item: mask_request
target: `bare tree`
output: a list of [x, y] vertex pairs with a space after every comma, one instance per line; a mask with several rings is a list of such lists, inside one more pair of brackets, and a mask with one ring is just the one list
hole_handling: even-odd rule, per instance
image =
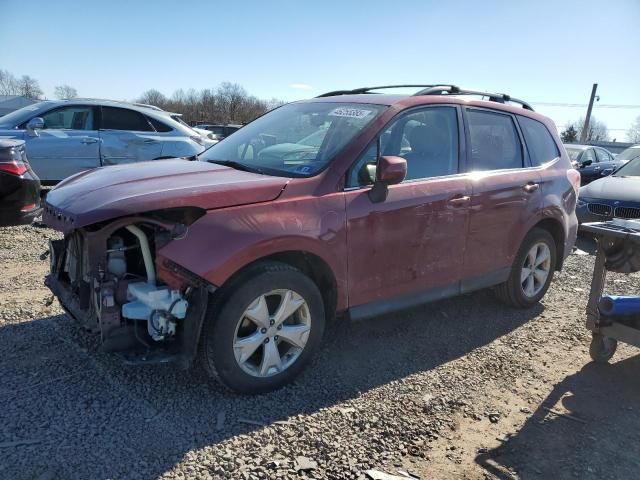
[[18, 95], [19, 93], [18, 81], [12, 73], [6, 70], [0, 70], [0, 95]]
[[63, 84], [64, 85], [55, 86], [54, 93], [55, 96], [60, 99], [66, 99], [77, 98], [78, 94], [77, 90], [69, 85]]
[[155, 89], [151, 89], [144, 92], [137, 100], [140, 103], [157, 106], [163, 109], [167, 102], [167, 97], [159, 91]]
[[38, 81], [34, 78], [27, 75], [22, 75], [18, 81], [18, 88], [19, 92], [18, 94], [31, 99], [38, 100], [43, 94]]
[[635, 120], [631, 127], [628, 131], [627, 134], [627, 138], [629, 142], [636, 143], [640, 143], [640, 116], [638, 116]]
[[223, 117], [223, 122], [228, 123], [238, 121], [236, 117], [238, 116], [239, 110], [244, 100], [246, 100], [248, 96], [246, 90], [242, 87], [240, 85], [228, 82], [224, 82], [218, 87], [217, 94], [219, 99]]
[[[589, 124], [589, 131], [587, 132], [586, 139], [587, 142], [600, 141], [609, 141], [610, 138], [607, 127], [605, 123], [597, 120], [595, 117], [591, 117]], [[577, 133], [577, 138], [581, 138], [583, 128], [585, 121], [584, 117], [581, 117], [580, 119], [567, 125], [565, 132], [571, 128], [575, 129]]]
[[155, 105], [166, 110], [182, 114], [184, 120], [193, 124], [199, 121], [210, 123], [231, 123], [236, 122], [245, 123], [284, 103], [276, 99], [265, 101], [248, 94], [244, 88], [237, 84], [226, 82], [213, 89], [205, 89], [198, 91], [193, 89], [185, 90], [181, 89], [177, 90], [168, 98], [158, 91], [153, 89], [145, 92], [137, 99], [138, 102]]

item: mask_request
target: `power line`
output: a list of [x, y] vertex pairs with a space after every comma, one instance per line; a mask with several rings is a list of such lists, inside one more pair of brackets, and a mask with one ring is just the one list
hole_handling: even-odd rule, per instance
[[[532, 101], [528, 102], [535, 105], [548, 106], [568, 107], [575, 108], [584, 108], [588, 106], [587, 104], [564, 103], [556, 102], [540, 102]], [[640, 109], [640, 105], [622, 104], [594, 104], [594, 108], [609, 108], [632, 109]]]

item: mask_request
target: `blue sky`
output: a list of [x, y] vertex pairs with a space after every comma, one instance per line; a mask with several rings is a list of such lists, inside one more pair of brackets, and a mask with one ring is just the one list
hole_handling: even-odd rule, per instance
[[[17, 75], [28, 74], [38, 79], [46, 95], [52, 97], [54, 85], [66, 83], [75, 87], [82, 96], [122, 99], [132, 99], [150, 87], [169, 95], [178, 88], [209, 88], [223, 81], [237, 82], [259, 97], [291, 100], [310, 97], [329, 90], [379, 84], [448, 82], [480, 90], [505, 92], [532, 102], [587, 103], [592, 83], [599, 83], [600, 104], [640, 105], [640, 0], [576, 1], [429, 1], [425, 0], [379, 1], [217, 1], [48, 1], [0, 0], [0, 67]], [[627, 129], [640, 110], [596, 106], [594, 115], [616, 129]], [[585, 108], [533, 106], [562, 125], [585, 114]], [[624, 139], [624, 131], [612, 131], [612, 136]]]

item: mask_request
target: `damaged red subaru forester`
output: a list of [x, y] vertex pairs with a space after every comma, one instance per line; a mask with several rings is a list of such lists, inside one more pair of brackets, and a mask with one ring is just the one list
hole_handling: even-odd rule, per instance
[[579, 180], [550, 120], [534, 112], [527, 103], [504, 95], [462, 90], [454, 85], [411, 85], [421, 90], [412, 96], [373, 93], [386, 87], [331, 92], [314, 99], [284, 105], [252, 122], [189, 162], [181, 159], [99, 168], [69, 177], [47, 195], [43, 221], [65, 235], [50, 244], [51, 271], [45, 281], [69, 314], [101, 336], [103, 349], [120, 353], [130, 363], [175, 362], [188, 368], [198, 357], [207, 371], [230, 389], [247, 393], [267, 392], [292, 381], [318, 350], [327, 321], [339, 314], [344, 318], [366, 318], [490, 286], [506, 304], [528, 308], [539, 301], [574, 244], [577, 228], [575, 210]]

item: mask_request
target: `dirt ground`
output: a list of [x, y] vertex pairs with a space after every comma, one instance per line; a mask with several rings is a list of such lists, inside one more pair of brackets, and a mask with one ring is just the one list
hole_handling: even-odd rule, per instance
[[[625, 479], [640, 478], [640, 350], [621, 344], [610, 365], [593, 365], [588, 356], [589, 335], [584, 326], [584, 314], [593, 264], [593, 255], [572, 254], [541, 304], [528, 312], [504, 308], [486, 291], [434, 303], [393, 317], [333, 326], [317, 359], [295, 384], [268, 395], [250, 397], [228, 394], [207, 380], [200, 371], [180, 372], [169, 366], [126, 367], [113, 356], [100, 352], [94, 338], [84, 333], [62, 311], [42, 283], [49, 264], [38, 259], [53, 231], [27, 226], [0, 230], [0, 438], [0, 479], [153, 478], [370, 478], [372, 469], [400, 477], [410, 474], [426, 479], [574, 479]], [[607, 293], [640, 293], [640, 275], [609, 275]], [[579, 247], [591, 253], [594, 246], [582, 239]]]

